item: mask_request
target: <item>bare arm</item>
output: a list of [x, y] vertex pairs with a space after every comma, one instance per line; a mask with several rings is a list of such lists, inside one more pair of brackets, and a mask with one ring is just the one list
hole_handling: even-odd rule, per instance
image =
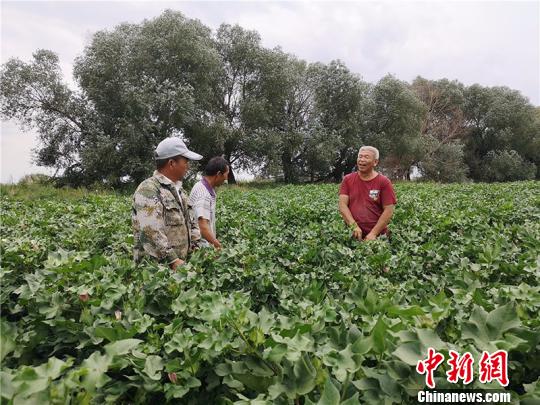
[[365, 240], [375, 240], [380, 233], [389, 223], [393, 215], [395, 205], [388, 205], [383, 208], [383, 212], [379, 218], [379, 219], [374, 227], [366, 237]]
[[353, 228], [353, 232], [352, 236], [360, 241], [362, 238], [362, 232], [360, 228], [357, 224], [353, 217], [351, 212], [348, 206], [349, 200], [349, 196], [341, 194], [339, 196], [339, 200], [338, 204], [340, 213], [345, 222], [347, 226]]
[[216, 238], [211, 229], [210, 226], [209, 220], [199, 216], [198, 221], [199, 227], [201, 234], [201, 236], [205, 239], [217, 249], [221, 249], [221, 244], [217, 238]]

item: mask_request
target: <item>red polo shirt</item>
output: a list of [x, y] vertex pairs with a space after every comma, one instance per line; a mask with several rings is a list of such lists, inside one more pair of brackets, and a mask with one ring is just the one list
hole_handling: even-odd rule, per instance
[[[361, 229], [364, 237], [373, 229], [381, 215], [385, 206], [396, 204], [397, 200], [393, 188], [392, 184], [388, 178], [381, 174], [377, 174], [377, 176], [371, 180], [367, 181], [362, 180], [357, 172], [354, 172], [345, 176], [340, 187], [339, 194], [349, 196], [349, 202], [348, 206], [354, 219]], [[382, 235], [387, 233], [386, 226], [381, 233]]]

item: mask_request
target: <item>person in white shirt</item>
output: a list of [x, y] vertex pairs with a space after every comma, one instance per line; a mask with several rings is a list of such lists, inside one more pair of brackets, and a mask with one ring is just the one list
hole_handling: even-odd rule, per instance
[[220, 186], [227, 180], [229, 172], [229, 166], [227, 161], [221, 156], [211, 158], [205, 167], [203, 178], [193, 186], [189, 198], [189, 204], [192, 208], [199, 226], [201, 237], [201, 246], [206, 247], [212, 246], [216, 249], [221, 249], [222, 245], [216, 236], [216, 221], [215, 217], [216, 199], [216, 188]]

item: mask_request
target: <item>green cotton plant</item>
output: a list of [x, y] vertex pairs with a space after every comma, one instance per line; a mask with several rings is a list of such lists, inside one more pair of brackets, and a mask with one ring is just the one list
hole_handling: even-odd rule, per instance
[[[15, 191], [0, 196], [3, 223], [0, 232], [2, 259], [0, 301], [0, 403], [100, 403], [347, 404], [414, 403], [417, 390], [425, 388], [425, 378], [414, 369], [432, 347], [447, 357], [450, 350], [472, 353], [477, 363], [483, 351], [508, 350], [510, 383], [505, 389], [524, 403], [538, 401], [540, 350], [539, 292], [540, 216], [538, 212], [538, 182], [444, 185], [397, 183], [398, 204], [391, 225], [391, 238], [370, 243], [354, 241], [340, 217], [336, 205], [337, 186], [331, 184], [261, 187], [227, 186], [219, 190], [217, 231], [224, 247], [221, 251], [205, 249], [194, 252], [186, 265], [173, 272], [165, 265], [147, 261], [135, 266], [131, 256], [130, 197], [112, 194], [76, 193], [66, 199], [66, 191], [47, 190], [47, 198], [30, 199]], [[449, 365], [444, 363], [434, 372], [437, 388], [457, 388], [445, 379]], [[472, 387], [482, 389], [476, 369]], [[488, 387], [501, 388], [494, 381]]]

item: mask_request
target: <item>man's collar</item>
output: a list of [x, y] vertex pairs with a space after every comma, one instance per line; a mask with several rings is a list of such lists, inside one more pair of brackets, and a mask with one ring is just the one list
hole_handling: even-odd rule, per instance
[[370, 173], [370, 178], [366, 179], [364, 179], [361, 175], [359, 171], [357, 171], [358, 177], [363, 181], [370, 181], [376, 178], [379, 174], [379, 173], [374, 170], [373, 170], [371, 174]]
[[210, 184], [204, 175], [201, 181], [204, 186], [212, 197], [216, 198], [215, 188]]
[[157, 170], [155, 170], [153, 174], [153, 178], [154, 177], [162, 184], [168, 186], [181, 187], [182, 185], [182, 181], [174, 182], [163, 174]]

